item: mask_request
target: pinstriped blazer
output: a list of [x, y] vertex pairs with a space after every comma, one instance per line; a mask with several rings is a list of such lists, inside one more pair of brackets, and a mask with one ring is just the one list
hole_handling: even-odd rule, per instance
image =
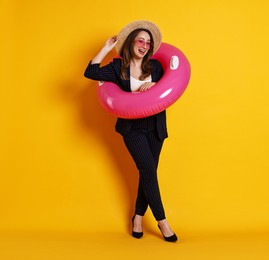
[[[125, 80], [121, 78], [121, 73], [122, 59], [118, 58], [114, 58], [112, 62], [100, 68], [100, 64], [92, 64], [90, 62], [84, 73], [85, 78], [86, 77], [94, 80], [112, 82], [118, 85], [123, 91], [131, 92], [130, 80]], [[166, 111], [164, 111], [152, 116], [156, 118], [156, 125], [158, 136], [161, 140], [167, 138], [168, 136], [166, 122]], [[118, 118], [116, 124], [116, 131], [122, 135], [125, 135], [131, 129], [132, 125], [136, 123], [139, 119], [128, 119]], [[163, 69], [160, 62], [154, 59], [150, 60], [153, 69], [151, 74], [152, 82], [158, 82], [163, 75]], [[128, 76], [130, 79], [130, 66], [127, 71]]]

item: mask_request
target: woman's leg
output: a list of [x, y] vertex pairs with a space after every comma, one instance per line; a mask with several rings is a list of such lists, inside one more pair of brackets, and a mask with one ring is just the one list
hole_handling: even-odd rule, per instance
[[157, 176], [157, 167], [160, 153], [163, 142], [158, 139], [154, 131], [147, 133], [138, 130], [136, 131], [131, 130], [128, 134], [124, 136], [124, 141], [126, 146], [134, 160], [139, 171], [140, 177], [136, 207], [136, 214], [143, 216], [145, 213], [148, 203], [154, 216], [157, 221], [165, 219], [165, 214], [162, 203], [159, 188]]
[[[159, 139], [156, 132], [155, 134], [155, 131], [152, 131], [146, 134], [147, 138], [152, 154], [155, 163], [156, 169], [156, 174], [157, 172], [158, 164], [159, 162], [159, 158], [163, 143], [163, 140], [159, 140]], [[142, 187], [141, 178], [139, 178], [138, 193], [136, 203], [136, 209], [141, 209], [138, 211], [144, 213], [144, 214], [140, 214], [143, 216], [145, 214], [146, 211], [148, 206], [148, 203], [146, 198]]]

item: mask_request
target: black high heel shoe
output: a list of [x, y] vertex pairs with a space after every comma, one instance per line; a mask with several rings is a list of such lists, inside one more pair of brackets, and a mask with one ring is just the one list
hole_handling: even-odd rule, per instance
[[133, 231], [134, 223], [133, 224], [135, 216], [135, 214], [132, 218], [132, 235], [133, 237], [138, 239], [142, 237], [143, 236], [143, 232], [137, 232]]
[[168, 237], [164, 236], [164, 235], [159, 225], [158, 226], [158, 227], [160, 230], [162, 234], [165, 241], [170, 242], [176, 242], [178, 239], [175, 233], [171, 236]]

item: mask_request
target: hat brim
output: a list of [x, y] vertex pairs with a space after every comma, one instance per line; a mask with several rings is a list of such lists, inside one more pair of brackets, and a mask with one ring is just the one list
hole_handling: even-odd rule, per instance
[[153, 53], [154, 55], [159, 48], [161, 44], [162, 39], [162, 35], [160, 30], [158, 26], [155, 24], [149, 21], [143, 20], [137, 20], [127, 25], [121, 30], [117, 36], [118, 40], [117, 44], [116, 44], [115, 48], [118, 54], [120, 54], [122, 47], [129, 34], [133, 31], [137, 29], [145, 29], [150, 31], [152, 35], [154, 44]]

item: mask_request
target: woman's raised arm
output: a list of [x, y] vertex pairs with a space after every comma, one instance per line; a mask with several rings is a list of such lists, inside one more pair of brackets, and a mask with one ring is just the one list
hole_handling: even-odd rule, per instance
[[103, 47], [96, 56], [92, 59], [91, 64], [94, 64], [101, 63], [106, 56], [114, 47], [117, 43], [118, 41], [117, 36], [113, 36], [108, 39]]

